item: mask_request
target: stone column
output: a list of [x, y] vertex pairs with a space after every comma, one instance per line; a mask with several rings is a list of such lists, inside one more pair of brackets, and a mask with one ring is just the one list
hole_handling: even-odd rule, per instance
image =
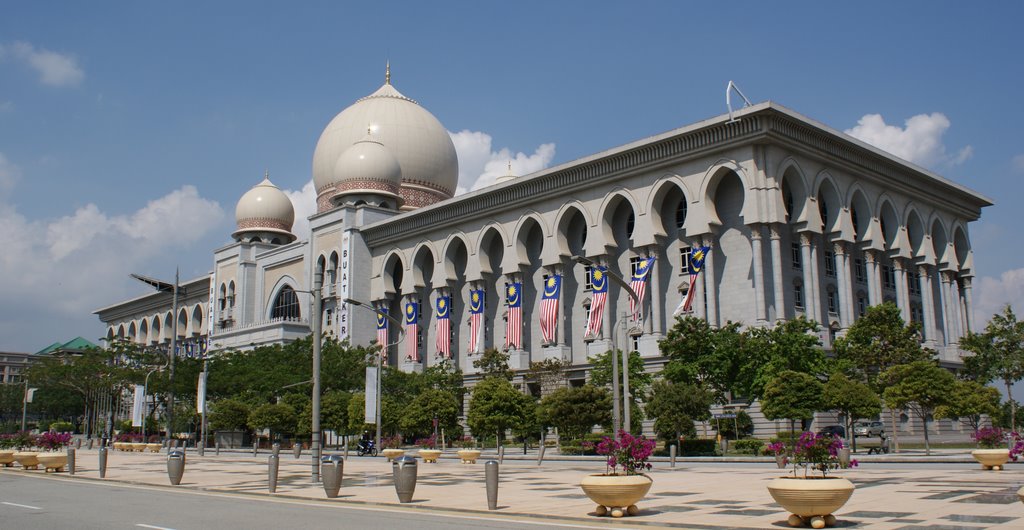
[[799, 233], [801, 250], [804, 303], [804, 313], [807, 318], [821, 321], [817, 314], [816, 308], [817, 304], [814, 298], [814, 278], [812, 272], [811, 234], [807, 232]]
[[881, 281], [879, 269], [877, 261], [877, 251], [873, 250], [866, 250], [864, 253], [867, 272], [869, 305], [878, 305], [882, 303], [881, 285]]
[[894, 274], [896, 283], [896, 289], [897, 305], [900, 310], [901, 316], [905, 322], [910, 322], [911, 318], [909, 294], [906, 271], [904, 267], [904, 262], [903, 258], [895, 258], [893, 261]]
[[656, 256], [655, 261], [649, 273], [648, 278], [647, 292], [650, 299], [650, 314], [645, 323], [644, 329], [646, 334], [657, 334], [659, 335], [663, 333], [664, 296], [669, 287], [662, 285], [660, 271], [664, 264], [662, 264], [662, 256], [658, 256], [658, 247], [654, 245], [647, 246], [648, 252], [648, 256]]
[[936, 334], [937, 336], [933, 294], [934, 286], [929, 266], [921, 265], [918, 268], [923, 310], [923, 315], [924, 321], [922, 325], [925, 336], [925, 343], [930, 344], [933, 348], [936, 343]]
[[972, 277], [966, 276], [962, 278], [963, 285], [962, 289], [964, 310], [965, 314], [966, 332], [974, 332], [973, 314], [972, 291]]
[[950, 304], [950, 313], [951, 327], [953, 339], [950, 343], [958, 343], [962, 335], [960, 297], [959, 283], [954, 272], [948, 272], [949, 280], [949, 292], [947, 300]]
[[841, 241], [837, 241], [833, 243], [833, 248], [836, 258], [836, 264], [837, 288], [839, 298], [840, 324], [841, 328], [848, 328], [852, 323], [855, 318], [852, 301], [853, 299], [851, 271], [845, 243]]
[[774, 294], [775, 318], [776, 322], [784, 319], [786, 315], [786, 309], [784, 299], [782, 266], [783, 268], [783, 257], [781, 249], [781, 234], [780, 227], [785, 225], [773, 224], [770, 227], [770, 240], [772, 260], [773, 288]]
[[717, 302], [717, 286], [714, 265], [715, 239], [713, 235], [707, 234], [702, 239], [703, 245], [709, 247], [704, 266], [703, 273], [707, 296], [707, 322], [714, 327], [718, 327], [719, 323], [719, 318]]
[[762, 226], [758, 224], [750, 225], [751, 232], [751, 236], [753, 268], [753, 275], [755, 291], [756, 319], [759, 324], [767, 323], [765, 299], [765, 283], [763, 265], [762, 232]]
[[814, 305], [814, 311], [812, 318], [827, 327], [828, 323], [827, 306], [823, 304], [822, 300], [820, 270], [819, 263], [819, 244], [817, 240], [817, 235], [813, 233], [808, 233], [810, 245], [810, 260], [808, 266], [812, 280], [811, 287], [811, 293], [813, 297]]
[[949, 345], [955, 342], [953, 338], [952, 323], [950, 308], [949, 291], [949, 277], [947, 273], [939, 271], [938, 276], [940, 283], [940, 303], [942, 311], [943, 323], [944, 344]]

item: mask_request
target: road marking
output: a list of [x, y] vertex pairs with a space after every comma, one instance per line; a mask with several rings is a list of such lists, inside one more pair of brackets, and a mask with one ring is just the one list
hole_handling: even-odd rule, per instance
[[2, 504], [12, 506], [25, 508], [38, 510], [42, 509], [39, 507], [32, 506], [26, 505], [7, 502], [2, 502]]
[[155, 526], [139, 523], [137, 523], [136, 526], [139, 527], [147, 528], [157, 530], [174, 530], [169, 528], [163, 527]]

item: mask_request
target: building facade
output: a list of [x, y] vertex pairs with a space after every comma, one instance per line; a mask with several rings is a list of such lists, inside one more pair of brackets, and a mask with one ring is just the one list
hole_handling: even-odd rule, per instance
[[[239, 200], [233, 242], [213, 251], [213, 273], [186, 282], [177, 317], [179, 341], [208, 342], [214, 350], [284, 342], [309, 334], [314, 276], [323, 275], [323, 333], [365, 345], [379, 338], [376, 315], [342, 302], [348, 298], [371, 304], [405, 320], [411, 333], [395, 346], [403, 332], [389, 327], [387, 363], [416, 371], [445, 359], [444, 349], [472, 382], [474, 353], [490, 347], [509, 349], [513, 369], [524, 370], [533, 362], [554, 358], [570, 361], [574, 378], [583, 377], [590, 356], [605, 352], [616, 341], [640, 352], [653, 372], [663, 364], [657, 345], [674, 323], [674, 312], [690, 289], [696, 289], [692, 313], [716, 326], [731, 321], [759, 327], [803, 315], [822, 324], [821, 341], [826, 348], [870, 306], [892, 300], [906, 319], [921, 323], [924, 343], [948, 366], [960, 363], [959, 339], [972, 329], [971, 284], [974, 272], [968, 227], [992, 201], [975, 192], [774, 103], [762, 103], [531, 174], [501, 178], [497, 184], [455, 197], [458, 162], [449, 134], [434, 116], [390, 84], [390, 74], [381, 88], [342, 111], [327, 125], [313, 154], [313, 177], [317, 192], [317, 213], [310, 217], [310, 234], [291, 234], [295, 211], [285, 195], [266, 179]], [[174, 321], [169, 294], [154, 293], [97, 310], [110, 338], [123, 337], [146, 345], [168, 343]], [[573, 259], [577, 255], [628, 279], [647, 258], [654, 257], [639, 318], [632, 317], [629, 298], [615, 284], [608, 289], [599, 333], [586, 334], [592, 305], [601, 303], [592, 271]], [[545, 281], [556, 276], [561, 279], [555, 334], [545, 341], [539, 321]], [[692, 250], [710, 247], [701, 278], [691, 286], [687, 263]], [[472, 344], [470, 334], [478, 325], [480, 337]]]

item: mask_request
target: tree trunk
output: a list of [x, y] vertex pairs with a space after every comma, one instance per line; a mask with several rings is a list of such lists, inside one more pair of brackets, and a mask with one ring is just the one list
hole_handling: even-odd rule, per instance
[[926, 448], [926, 456], [930, 456], [929, 432], [928, 431], [928, 415], [925, 411], [921, 411], [921, 417], [923, 421], [924, 427], [924, 436]]
[[894, 442], [893, 444], [894, 452], [899, 453], [900, 452], [899, 441], [897, 426], [896, 411], [890, 408], [890, 412], [892, 429], [892, 434]]
[[1012, 397], [1011, 388], [1011, 381], [1004, 378], [1004, 384], [1006, 389], [1007, 395], [1007, 399], [1009, 400], [1011, 412], [1011, 430], [1016, 431], [1015, 417], [1016, 411], [1016, 404]]

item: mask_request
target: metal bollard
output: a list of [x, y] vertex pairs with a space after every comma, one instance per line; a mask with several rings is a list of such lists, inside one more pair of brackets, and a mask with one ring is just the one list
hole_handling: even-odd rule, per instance
[[69, 446], [67, 449], [67, 466], [69, 475], [75, 475], [75, 456], [76, 452], [75, 448]]
[[99, 457], [99, 472], [100, 478], [105, 478], [107, 463], [107, 448], [101, 446], [98, 453]]
[[273, 443], [272, 446], [272, 453], [275, 455], [279, 456], [280, 450], [280, 443]]
[[93, 444], [94, 442], [92, 438], [89, 438], [88, 441], [88, 449], [91, 450], [93, 449]]
[[257, 456], [258, 452], [258, 441], [254, 441], [253, 444], [253, 456]]
[[199, 456], [205, 456], [205, 441], [199, 441], [196, 445], [197, 447]]
[[400, 503], [408, 503], [412, 501], [417, 479], [417, 462], [415, 458], [408, 456], [404, 456], [395, 459], [393, 462], [393, 475], [395, 487]]
[[498, 489], [499, 463], [493, 460], [491, 460], [485, 463], [485, 473], [486, 491], [488, 506], [489, 510], [497, 510]]
[[341, 487], [343, 476], [344, 461], [340, 455], [325, 455], [321, 457], [321, 477], [323, 485], [327, 498], [336, 498]]
[[545, 446], [545, 442], [542, 438], [539, 448], [539, 452], [537, 464], [539, 466], [542, 464], [544, 456], [546, 445]]
[[275, 454], [268, 455], [268, 488], [270, 493], [275, 493], [278, 479], [279, 463], [279, 456]]
[[499, 463], [503, 463], [504, 452], [505, 448], [504, 446], [500, 446], [498, 449], [498, 461]]
[[676, 465], [677, 450], [677, 446], [678, 445], [674, 444], [670, 446], [670, 467], [674, 468]]
[[183, 476], [185, 465], [185, 452], [178, 450], [173, 450], [168, 453], [167, 462], [167, 470], [171, 485], [179, 485]]
[[215, 445], [215, 455], [218, 456], [219, 456], [220, 452], [220, 447], [221, 447], [219, 442], [218, 441]]
[[75, 441], [75, 448], [80, 450], [82, 442], [81, 438], [77, 438]]
[[293, 447], [294, 458], [298, 460], [301, 456], [301, 454], [302, 448], [301, 443], [296, 442]]

